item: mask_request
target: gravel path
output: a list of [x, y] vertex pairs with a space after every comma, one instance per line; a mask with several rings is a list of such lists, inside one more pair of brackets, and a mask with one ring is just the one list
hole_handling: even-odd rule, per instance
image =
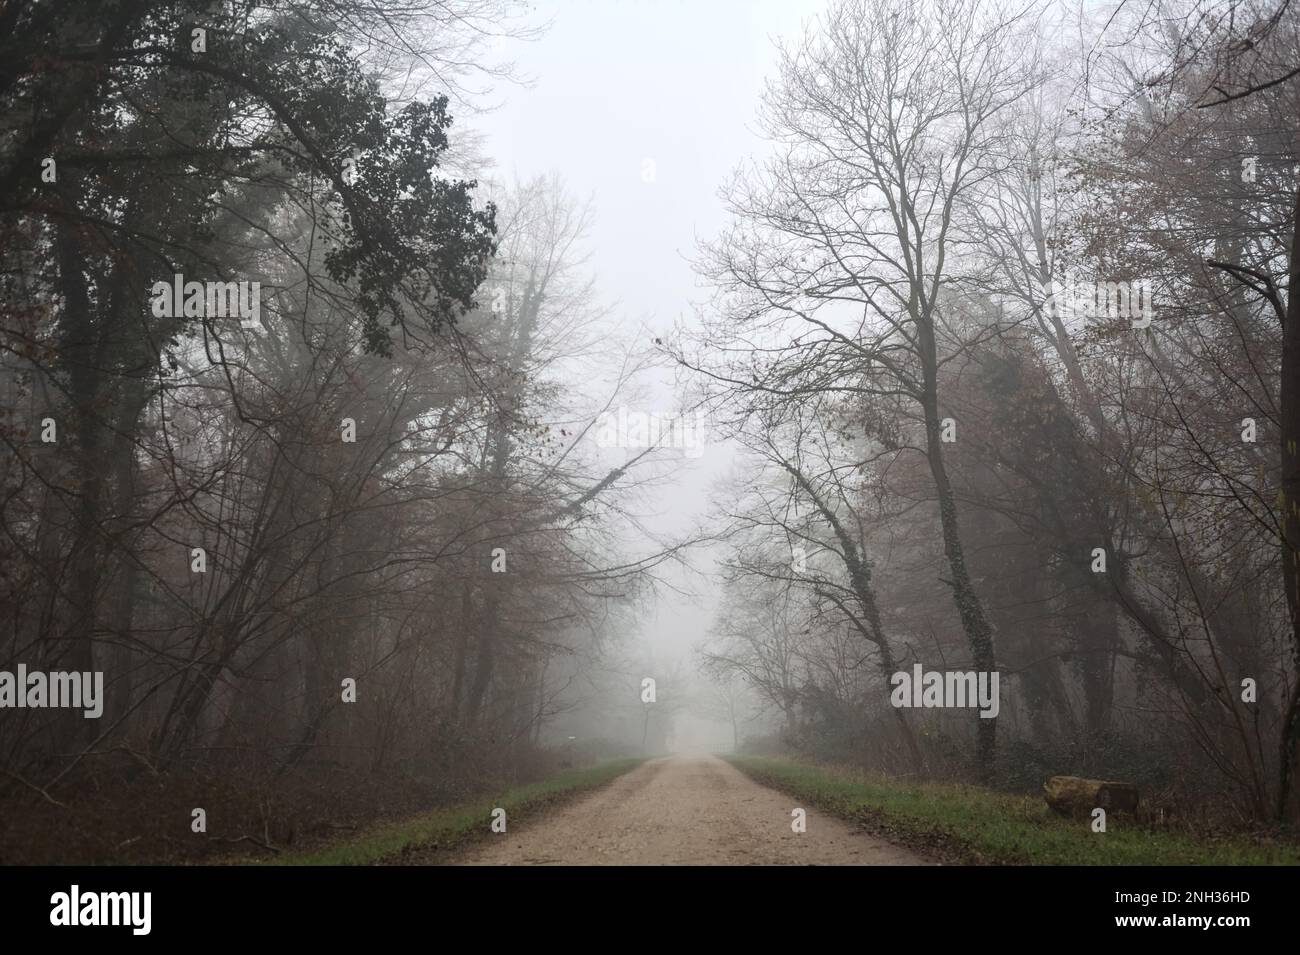
[[928, 864], [915, 854], [858, 830], [844, 821], [808, 809], [805, 833], [793, 832], [791, 811], [799, 805], [793, 797], [759, 785], [726, 762], [714, 756], [674, 756], [650, 761], [597, 792], [576, 800], [541, 819], [514, 827], [463, 853], [454, 863], [485, 865], [647, 865], [651, 864], [866, 865]]

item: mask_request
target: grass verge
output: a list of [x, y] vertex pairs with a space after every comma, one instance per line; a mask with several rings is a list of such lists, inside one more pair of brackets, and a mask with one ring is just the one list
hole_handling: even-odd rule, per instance
[[270, 860], [257, 860], [256, 864], [333, 866], [338, 865], [364, 865], [383, 862], [413, 851], [434, 850], [444, 851], [463, 847], [489, 832], [492, 810], [497, 807], [506, 809], [508, 825], [526, 821], [541, 812], [584, 792], [603, 786], [641, 764], [645, 760], [633, 758], [605, 762], [592, 767], [565, 772], [537, 782], [515, 788], [499, 795], [439, 809], [399, 822], [378, 827], [341, 843], [303, 853], [286, 854]]
[[976, 864], [1114, 865], [1300, 865], [1300, 846], [1268, 837], [1199, 837], [1188, 832], [1142, 828], [1121, 816], [1109, 816], [1106, 833], [1091, 832], [1091, 819], [1071, 820], [1055, 816], [1040, 798], [1000, 793], [970, 785], [897, 781], [770, 758], [727, 757], [731, 764], [756, 781], [795, 796], [828, 813], [860, 823], [876, 834], [945, 861]]

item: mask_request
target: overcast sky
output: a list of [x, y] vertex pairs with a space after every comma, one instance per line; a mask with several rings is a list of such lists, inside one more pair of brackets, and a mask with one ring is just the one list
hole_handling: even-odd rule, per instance
[[[824, 7], [822, 0], [562, 0], [538, 5], [538, 21], [553, 20], [551, 30], [538, 42], [509, 45], [508, 53], [536, 84], [530, 89], [500, 86], [501, 109], [475, 121], [488, 135], [487, 150], [506, 179], [561, 170], [575, 194], [594, 196], [597, 214], [595, 265], [606, 293], [621, 299], [631, 317], [643, 317], [661, 329], [669, 326], [695, 292], [692, 274], [684, 259], [692, 253], [696, 236], [712, 236], [724, 222], [716, 191], [736, 165], [763, 145], [751, 130], [764, 80], [774, 70], [773, 36], [796, 36], [801, 23]], [[654, 182], [642, 180], [647, 161], [654, 163]]]
[[[496, 163], [495, 177], [507, 182], [559, 170], [573, 195], [594, 200], [591, 264], [604, 299], [619, 302], [620, 323], [631, 330], [645, 326], [647, 337], [667, 332], [678, 319], [691, 323], [692, 303], [705, 299], [690, 266], [698, 238], [713, 238], [726, 222], [717, 191], [739, 163], [766, 150], [754, 123], [764, 83], [775, 71], [774, 38], [797, 38], [802, 24], [826, 6], [822, 0], [561, 0], [537, 5], [537, 22], [552, 21], [550, 30], [537, 42], [504, 44], [499, 51], [533, 81], [531, 87], [498, 86], [499, 109], [472, 121], [486, 136], [484, 152]], [[710, 445], [698, 461], [685, 461], [656, 496], [656, 529], [684, 531], [702, 514], [710, 486], [735, 464], [729, 448]], [[681, 655], [702, 638], [710, 623], [714, 595], [705, 589], [697, 602], [664, 591], [643, 622], [643, 631], [662, 663]], [[673, 401], [665, 377], [658, 400], [670, 411]], [[707, 553], [695, 556], [707, 568]]]

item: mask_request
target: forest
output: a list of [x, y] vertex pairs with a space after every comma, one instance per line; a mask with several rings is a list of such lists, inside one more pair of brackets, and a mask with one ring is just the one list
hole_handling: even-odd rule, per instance
[[[635, 290], [667, 279], [600, 239], [609, 216], [575, 167], [535, 173], [491, 149], [490, 106], [529, 88], [512, 53], [596, 13], [580, 2], [534, 8], [509, 0], [4, 0], [0, 24], [0, 862], [192, 862], [313, 845], [369, 825], [627, 758], [705, 749], [1030, 795], [1055, 775], [1123, 781], [1140, 788], [1147, 820], [1288, 833], [1300, 819], [1300, 307], [1294, 296], [1300, 232], [1300, 8], [1290, 1], [820, 0], [762, 51], [764, 83], [743, 123], [763, 146], [723, 158], [730, 174], [704, 184], [718, 205], [681, 259], [699, 295], [645, 321]], [[604, 103], [598, 87], [553, 134], [578, 152], [601, 143]], [[668, 188], [671, 166], [632, 162], [628, 188]], [[636, 282], [608, 284], [596, 264], [621, 258]], [[690, 7], [665, 3], [658, 16], [690, 23]]]

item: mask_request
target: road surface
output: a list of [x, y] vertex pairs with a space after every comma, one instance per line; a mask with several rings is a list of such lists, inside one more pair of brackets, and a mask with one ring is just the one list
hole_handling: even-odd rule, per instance
[[[507, 833], [496, 834], [452, 860], [458, 864], [491, 865], [652, 865], [656, 864], [859, 865], [927, 864], [915, 854], [859, 830], [848, 823], [800, 805], [795, 798], [757, 784], [716, 756], [674, 756], [651, 760], [599, 790], [529, 823], [509, 824]], [[806, 832], [793, 832], [791, 810], [797, 807], [806, 809]]]

